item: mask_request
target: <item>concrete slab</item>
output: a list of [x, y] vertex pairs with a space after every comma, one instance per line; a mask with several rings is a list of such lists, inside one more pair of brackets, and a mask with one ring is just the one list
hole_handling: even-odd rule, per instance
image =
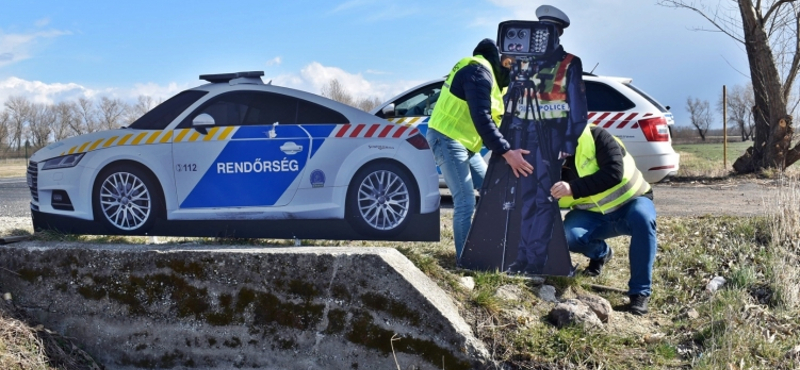
[[394, 248], [342, 248], [300, 247], [291, 248], [191, 247], [179, 245], [89, 245], [81, 243], [25, 242], [0, 247], [0, 290], [11, 293], [15, 304], [50, 329], [76, 339], [96, 360], [113, 369], [171, 368], [376, 369], [400, 368], [441, 369], [471, 369], [487, 367], [488, 352], [461, 317], [450, 297]]

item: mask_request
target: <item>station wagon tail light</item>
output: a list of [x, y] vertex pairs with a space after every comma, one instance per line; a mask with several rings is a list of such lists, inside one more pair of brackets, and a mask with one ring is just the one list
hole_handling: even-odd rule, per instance
[[642, 130], [648, 142], [649, 141], [670, 141], [668, 126], [666, 119], [663, 117], [653, 117], [655, 118], [650, 118], [639, 120], [638, 123]]
[[430, 149], [429, 145], [425, 137], [418, 133], [418, 134], [412, 136], [405, 140], [409, 143], [416, 148], [420, 150], [423, 150]]

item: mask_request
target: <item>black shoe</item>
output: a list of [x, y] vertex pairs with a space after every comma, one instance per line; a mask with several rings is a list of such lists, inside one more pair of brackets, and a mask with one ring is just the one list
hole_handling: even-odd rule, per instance
[[527, 266], [527, 262], [525, 261], [520, 261], [518, 260], [509, 265], [505, 271], [506, 274], [523, 274]]
[[634, 295], [630, 296], [629, 312], [635, 315], [641, 316], [648, 313], [648, 303], [649, 297], [642, 295]]
[[613, 251], [610, 247], [608, 253], [603, 258], [597, 259], [591, 259], [587, 268], [583, 272], [584, 275], [594, 277], [600, 275], [605, 264], [612, 259], [613, 255]]

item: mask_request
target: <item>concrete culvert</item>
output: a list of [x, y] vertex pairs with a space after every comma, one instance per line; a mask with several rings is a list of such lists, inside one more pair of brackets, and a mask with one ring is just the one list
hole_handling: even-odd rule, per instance
[[98, 361], [109, 369], [195, 368], [212, 369], [246, 368], [319, 369], [379, 369], [416, 367], [422, 369], [478, 369], [488, 365], [488, 352], [459, 315], [450, 297], [394, 248], [267, 248], [239, 249], [231, 247], [187, 250], [180, 246], [168, 246], [90, 245], [76, 243], [24, 242], [0, 248], [0, 276], [3, 290], [12, 293], [15, 305], [52, 330], [74, 339]]

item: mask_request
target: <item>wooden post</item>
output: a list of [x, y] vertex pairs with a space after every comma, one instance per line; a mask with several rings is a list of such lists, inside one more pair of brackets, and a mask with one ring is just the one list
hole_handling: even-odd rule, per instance
[[722, 100], [723, 104], [722, 115], [723, 113], [723, 169], [727, 169], [727, 96], [726, 85], [723, 85], [723, 93], [722, 91], [723, 96]]

